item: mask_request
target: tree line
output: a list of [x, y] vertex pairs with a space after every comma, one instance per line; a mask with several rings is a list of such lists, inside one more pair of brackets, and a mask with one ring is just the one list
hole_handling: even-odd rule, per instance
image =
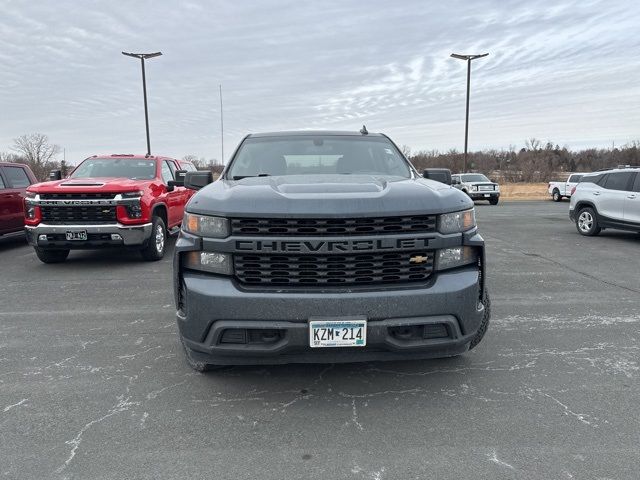
[[[467, 170], [488, 174], [507, 182], [546, 182], [560, 175], [567, 175], [572, 172], [588, 172], [620, 165], [640, 165], [640, 141], [635, 141], [620, 147], [604, 149], [593, 148], [573, 151], [550, 142], [542, 143], [539, 139], [531, 138], [519, 150], [514, 147], [504, 150], [492, 149], [468, 153]], [[61, 151], [60, 146], [51, 143], [47, 135], [40, 133], [31, 133], [15, 138], [9, 152], [0, 152], [0, 161], [28, 164], [39, 181], [47, 180], [50, 170], [61, 169], [64, 177], [71, 172], [72, 166], [57, 158]], [[454, 173], [463, 171], [464, 154], [454, 149], [444, 152], [423, 150], [412, 154], [409, 146], [403, 146], [402, 151], [419, 171], [426, 168], [450, 168]], [[198, 169], [207, 170], [220, 174], [225, 166], [216, 159], [207, 159], [193, 155], [184, 155], [183, 160], [192, 162]]]
[[[635, 141], [623, 146], [604, 149], [592, 148], [573, 151], [550, 142], [542, 143], [539, 139], [532, 138], [526, 141], [525, 146], [519, 149], [512, 147], [506, 150], [498, 150], [492, 149], [467, 153], [467, 171], [480, 172], [494, 176], [508, 182], [547, 182], [559, 175], [566, 176], [572, 172], [588, 172], [620, 165], [640, 165], [640, 141]], [[449, 168], [455, 173], [463, 171], [464, 154], [454, 149], [445, 152], [433, 151], [419, 151], [412, 155], [409, 147], [403, 146], [402, 150], [419, 171], [426, 168]]]

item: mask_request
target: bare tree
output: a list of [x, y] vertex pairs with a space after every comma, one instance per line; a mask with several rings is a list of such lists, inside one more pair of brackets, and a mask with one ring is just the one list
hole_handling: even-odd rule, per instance
[[2, 151], [4, 152], [0, 152], [0, 162], [17, 163], [24, 163], [25, 159], [21, 156], [15, 153], [7, 152]]
[[56, 167], [57, 163], [54, 158], [60, 151], [60, 146], [50, 143], [47, 135], [39, 133], [26, 134], [14, 139], [14, 145], [10, 148], [19, 153], [38, 179], [43, 180], [47, 179], [49, 170]]

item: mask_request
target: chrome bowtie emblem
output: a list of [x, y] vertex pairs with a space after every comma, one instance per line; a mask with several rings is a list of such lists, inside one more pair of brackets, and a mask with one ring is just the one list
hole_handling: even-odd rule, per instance
[[428, 259], [428, 258], [424, 256], [417, 255], [410, 258], [410, 263], [417, 263], [415, 264], [425, 263]]

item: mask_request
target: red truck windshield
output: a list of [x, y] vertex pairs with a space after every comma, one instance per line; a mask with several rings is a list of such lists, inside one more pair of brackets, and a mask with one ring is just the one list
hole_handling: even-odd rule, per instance
[[71, 178], [109, 177], [118, 178], [127, 178], [137, 180], [150, 180], [155, 178], [156, 174], [156, 165], [155, 160], [139, 159], [103, 158], [92, 158], [86, 160], [79, 165], [72, 174]]

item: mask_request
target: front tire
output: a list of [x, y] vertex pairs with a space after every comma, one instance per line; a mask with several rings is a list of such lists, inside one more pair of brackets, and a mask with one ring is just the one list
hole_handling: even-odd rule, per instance
[[488, 292], [485, 292], [484, 300], [482, 302], [485, 308], [484, 315], [480, 326], [476, 334], [470, 343], [469, 350], [471, 350], [477, 346], [481, 341], [485, 335], [489, 325], [490, 320], [491, 308], [491, 304], [489, 294]]
[[70, 251], [67, 249], [45, 249], [34, 246], [36, 254], [40, 261], [47, 264], [57, 263], [61, 263], [65, 261], [68, 256]]
[[493, 198], [489, 200], [489, 202], [490, 204], [495, 206], [496, 205], [499, 203], [499, 198]]
[[581, 209], [576, 217], [576, 227], [578, 231], [581, 235], [588, 236], [596, 236], [601, 232], [601, 228], [598, 223], [596, 214], [594, 210], [590, 206], [585, 208]]
[[152, 225], [151, 236], [148, 241], [146, 246], [141, 251], [142, 257], [148, 261], [156, 261], [161, 260], [164, 256], [166, 248], [167, 238], [166, 227], [163, 219], [155, 215], [152, 220]]
[[562, 201], [563, 197], [560, 193], [558, 189], [554, 189], [552, 193], [552, 198], [554, 202], [558, 202]]

